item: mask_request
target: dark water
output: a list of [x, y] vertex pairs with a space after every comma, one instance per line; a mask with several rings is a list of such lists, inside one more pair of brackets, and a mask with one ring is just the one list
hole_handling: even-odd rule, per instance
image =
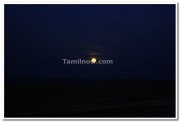
[[175, 117], [175, 81], [154, 81], [132, 80], [118, 80], [114, 81], [104, 80], [95, 80], [91, 82], [83, 80], [78, 80], [70, 81], [63, 79], [65, 80], [54, 80], [44, 81], [44, 83], [38, 83], [31, 82], [28, 84], [19, 83], [21, 84], [5, 83], [5, 117]]

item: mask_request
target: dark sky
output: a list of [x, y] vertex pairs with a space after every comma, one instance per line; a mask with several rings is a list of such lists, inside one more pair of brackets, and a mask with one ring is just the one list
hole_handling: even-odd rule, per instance
[[[132, 79], [175, 80], [175, 5], [5, 5], [5, 74], [6, 78], [20, 77], [31, 78], [97, 78]], [[112, 59], [115, 63], [111, 65], [64, 65], [61, 58], [74, 59], [89, 59], [95, 52], [97, 59]]]

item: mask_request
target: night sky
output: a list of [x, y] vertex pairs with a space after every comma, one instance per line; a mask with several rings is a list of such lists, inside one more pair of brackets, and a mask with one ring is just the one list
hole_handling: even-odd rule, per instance
[[[155, 80], [175, 80], [175, 5], [5, 5], [5, 78], [55, 78], [59, 79], [64, 78], [73, 78], [118, 79], [132, 79]], [[98, 59], [109, 59], [113, 60], [114, 64], [108, 65], [64, 65], [62, 60], [63, 58], [70, 59], [89, 59], [94, 56]]]

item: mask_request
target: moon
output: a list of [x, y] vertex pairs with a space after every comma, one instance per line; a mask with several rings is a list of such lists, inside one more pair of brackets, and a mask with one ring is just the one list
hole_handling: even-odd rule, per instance
[[91, 61], [91, 63], [95, 64], [96, 62], [96, 58], [92, 58]]

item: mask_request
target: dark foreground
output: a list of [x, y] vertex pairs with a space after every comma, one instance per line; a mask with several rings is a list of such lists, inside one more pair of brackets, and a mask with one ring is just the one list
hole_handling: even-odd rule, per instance
[[26, 79], [22, 80], [15, 79], [17, 80], [5, 80], [5, 117], [175, 117], [175, 81], [159, 81], [127, 80], [120, 80], [122, 81], [115, 80], [111, 81], [107, 80], [66, 80], [36, 80], [28, 80]]

